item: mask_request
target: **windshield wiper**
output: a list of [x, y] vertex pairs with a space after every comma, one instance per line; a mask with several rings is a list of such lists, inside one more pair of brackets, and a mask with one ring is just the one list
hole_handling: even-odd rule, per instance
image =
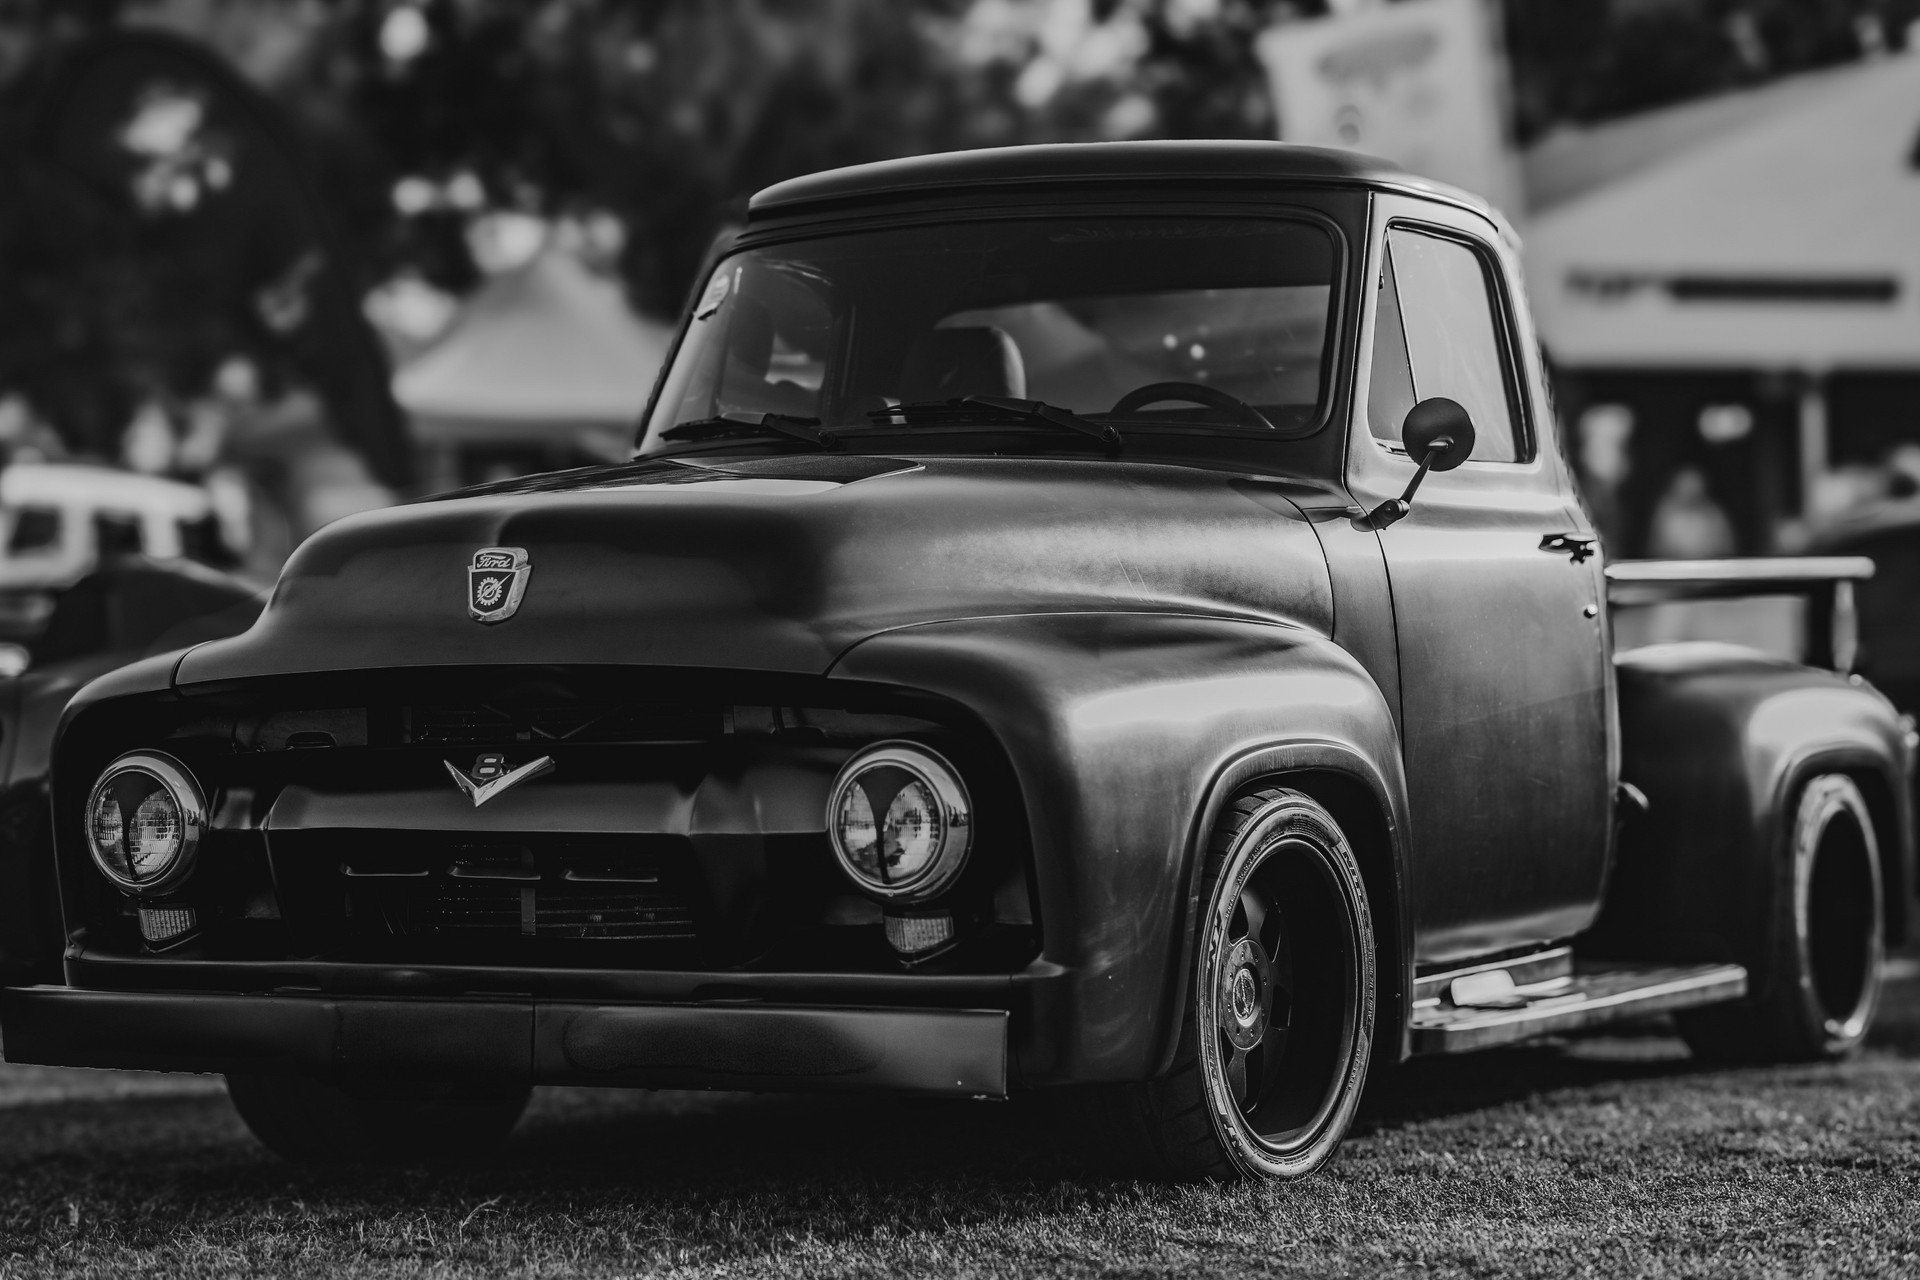
[[832, 433], [820, 429], [819, 419], [765, 412], [756, 419], [723, 415], [678, 424], [659, 433], [660, 440], [702, 441], [733, 436], [773, 436], [802, 441], [819, 448], [828, 449], [837, 447], [838, 441]]
[[929, 416], [939, 413], [955, 414], [984, 409], [1005, 419], [1066, 429], [1093, 437], [1117, 452], [1125, 442], [1119, 431], [1111, 425], [1093, 421], [1066, 409], [1039, 401], [999, 397], [971, 395], [945, 401], [912, 402], [869, 411], [868, 416], [877, 419], [895, 416]]

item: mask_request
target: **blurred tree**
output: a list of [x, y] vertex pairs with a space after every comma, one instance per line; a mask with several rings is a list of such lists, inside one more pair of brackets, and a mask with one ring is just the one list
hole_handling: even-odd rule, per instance
[[0, 0], [0, 77], [11, 72], [0, 114], [0, 387], [21, 390], [80, 447], [111, 454], [120, 428], [143, 401], [200, 394], [219, 363], [214, 353], [246, 350], [260, 327], [257, 300], [223, 287], [222, 267], [166, 242], [168, 219], [120, 217], [25, 153], [22, 134], [66, 49], [84, 37], [130, 22], [171, 26], [213, 42], [296, 118], [331, 216], [383, 278], [410, 273], [457, 292], [475, 280], [474, 226], [502, 213], [581, 223], [614, 255], [637, 303], [659, 313], [675, 312], [707, 242], [744, 195], [774, 180], [816, 168], [1011, 137], [1008, 115], [977, 98], [981, 80], [963, 75], [928, 25], [952, 19], [942, 0], [911, 7], [884, 0], [672, 0], [645, 6], [608, 0], [345, 0], [326, 6], [298, 0], [98, 0], [84, 4]]
[[334, 231], [308, 180], [298, 139], [287, 134], [281, 114], [204, 46], [159, 32], [119, 31], [64, 43], [8, 99], [0, 194], [0, 276], [9, 286], [0, 313], [0, 385], [24, 393], [80, 450], [113, 457], [130, 414], [141, 406], [163, 411], [208, 385], [222, 365], [239, 356], [277, 387], [291, 379], [319, 394], [337, 431], [388, 483], [405, 483], [411, 465], [379, 345], [360, 310], [367, 281]]
[[[154, 243], [106, 222], [10, 149], [42, 69], [76, 38], [127, 24], [163, 25], [212, 45], [296, 120], [330, 216], [379, 280], [417, 280], [456, 294], [473, 285], [486, 229], [521, 215], [574, 226], [617, 266], [636, 304], [659, 315], [676, 312], [710, 238], [754, 188], [810, 169], [926, 151], [1018, 141], [1146, 136], [1272, 136], [1274, 121], [1252, 37], [1269, 24], [1325, 13], [1323, 0], [245, 0], [0, 0], [0, 316], [0, 393], [22, 389], [75, 440], [103, 450], [141, 401], [199, 394], [222, 350], [259, 334], [257, 307], [238, 293], [197, 319], [160, 303], [210, 277], [185, 256], [156, 264]], [[1920, 0], [1495, 0], [1505, 18], [1522, 137], [1902, 44]]]
[[1526, 141], [1559, 124], [1597, 121], [1905, 46], [1909, 30], [1920, 17], [1920, 0], [1502, 0], [1514, 84], [1517, 131]]
[[359, 234], [394, 266], [412, 266], [443, 287], [465, 288], [475, 271], [465, 229], [484, 210], [618, 220], [621, 268], [638, 304], [660, 313], [676, 311], [698, 259], [729, 205], [761, 185], [810, 169], [975, 143], [992, 134], [991, 122], [928, 30], [946, 5], [908, 6], [888, 0], [695, 0], [638, 5], [606, 0], [551, 0], [543, 4], [442, 0], [399, 6], [369, 2], [340, 4], [303, 69], [279, 91], [321, 141]]

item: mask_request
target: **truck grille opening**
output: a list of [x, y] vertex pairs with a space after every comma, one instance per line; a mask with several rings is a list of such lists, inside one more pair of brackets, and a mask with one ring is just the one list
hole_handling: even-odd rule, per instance
[[672, 837], [542, 834], [475, 836], [458, 832], [353, 831], [289, 831], [272, 837], [276, 873], [313, 928], [346, 940], [405, 939], [479, 942], [521, 940], [549, 942], [691, 942], [697, 940], [696, 887], [688, 882], [686, 842]]
[[[691, 907], [678, 895], [583, 885], [516, 886], [458, 881], [435, 885], [406, 904], [402, 936], [459, 938], [464, 936], [513, 937], [568, 941], [693, 941], [697, 937]], [[386, 916], [394, 903], [369, 904]]]
[[[584, 972], [897, 973], [900, 964], [875, 907], [848, 886], [822, 821], [832, 778], [849, 753], [884, 738], [926, 739], [957, 760], [979, 800], [978, 852], [954, 907], [963, 946], [941, 961], [943, 969], [999, 972], [1038, 953], [1017, 782], [991, 742], [965, 714], [929, 694], [760, 673], [534, 664], [275, 676], [148, 706], [124, 731], [183, 760], [207, 790], [214, 810], [201, 865], [181, 900], [202, 913], [200, 929], [163, 959], [139, 934], [122, 898], [81, 865], [70, 868], [88, 894], [72, 913], [101, 955], [135, 955], [162, 964], [267, 961], [312, 967], [316, 981], [352, 985], [380, 967], [432, 969], [420, 981], [475, 982], [489, 991], [509, 978], [454, 970], [548, 971], [568, 983]], [[454, 780], [537, 763], [553, 766], [478, 805]], [[120, 747], [75, 735], [66, 760], [71, 777], [92, 777]]]

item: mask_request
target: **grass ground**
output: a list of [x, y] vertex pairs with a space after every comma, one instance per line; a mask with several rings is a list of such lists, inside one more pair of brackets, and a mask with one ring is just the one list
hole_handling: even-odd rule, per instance
[[432, 1275], [487, 1273], [582, 1276], [1043, 1275], [1920, 1275], [1920, 982], [1896, 984], [1869, 1053], [1841, 1066], [1703, 1071], [1660, 1029], [1417, 1064], [1373, 1105], [1333, 1166], [1301, 1185], [1170, 1188], [1098, 1179], [1053, 1148], [1021, 1106], [544, 1090], [501, 1157], [460, 1170], [300, 1171], [252, 1146], [214, 1080], [0, 1067], [0, 1276]]

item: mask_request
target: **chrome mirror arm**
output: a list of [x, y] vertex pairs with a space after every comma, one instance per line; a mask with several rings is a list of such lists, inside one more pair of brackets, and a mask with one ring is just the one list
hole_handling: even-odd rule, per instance
[[1354, 526], [1361, 531], [1376, 531], [1384, 529], [1404, 518], [1411, 510], [1413, 497], [1427, 475], [1437, 462], [1442, 462], [1455, 445], [1452, 436], [1441, 436], [1434, 440], [1421, 458], [1418, 468], [1400, 497], [1383, 501], [1370, 511], [1354, 520]]

